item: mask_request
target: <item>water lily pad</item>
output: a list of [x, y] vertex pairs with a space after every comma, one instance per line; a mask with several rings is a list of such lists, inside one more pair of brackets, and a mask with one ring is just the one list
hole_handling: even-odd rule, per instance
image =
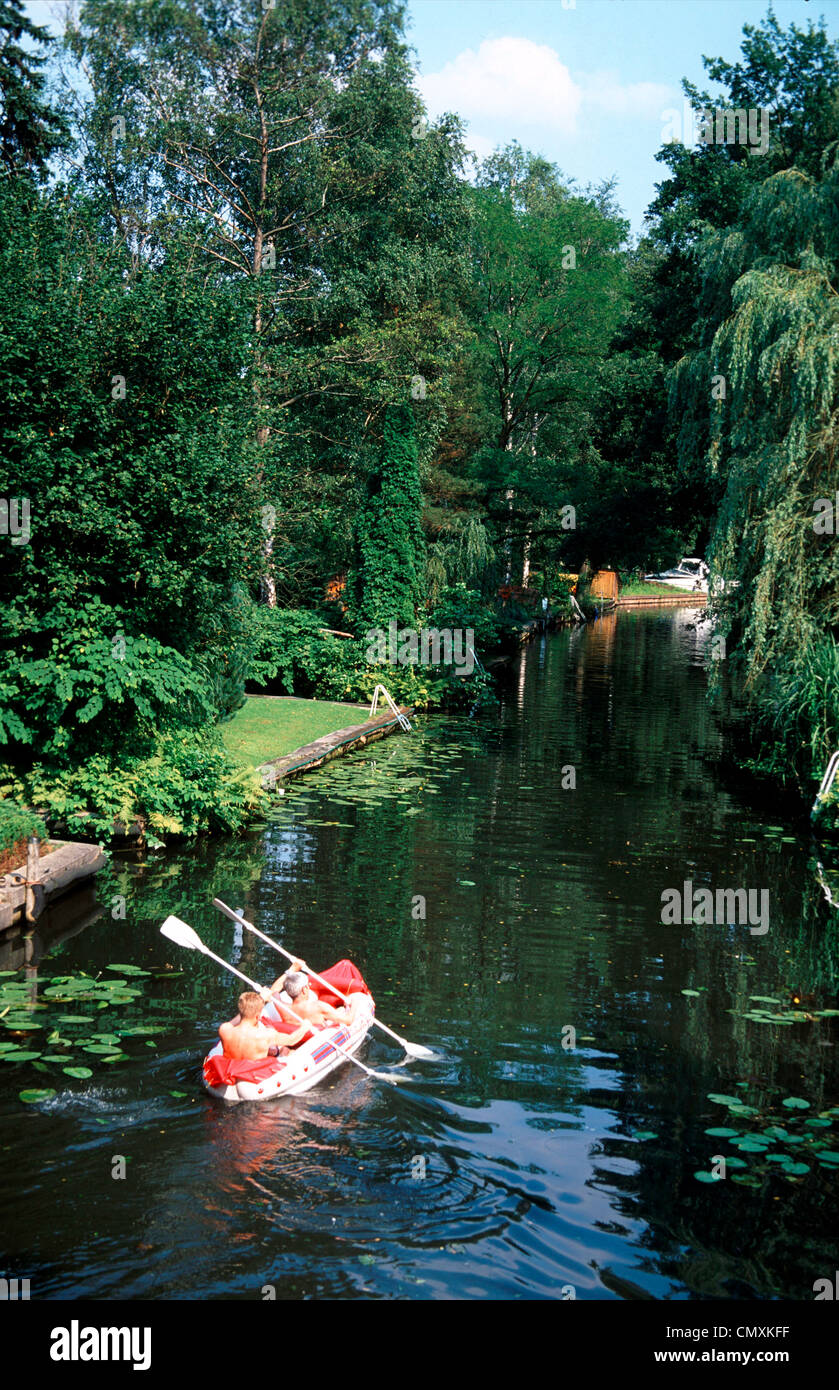
[[83, 1046], [83, 1050], [90, 1053], [99, 1054], [111, 1054], [114, 1050], [113, 1045], [98, 1043], [90, 1043]]
[[632, 1133], [631, 1137], [638, 1141], [652, 1140], [659, 1137], [656, 1132], [640, 1130]]
[[15, 1052], [2, 1054], [0, 1060], [4, 1061], [25, 1062], [38, 1060], [42, 1055], [40, 1051], [30, 1051], [23, 1050]]
[[714, 1137], [735, 1137], [739, 1135], [739, 1131], [725, 1127], [708, 1128], [704, 1132], [708, 1135]]
[[779, 998], [767, 996], [749, 996], [750, 1002], [778, 1004], [782, 1002]]
[[72, 1061], [72, 1054], [44, 1054], [42, 1059], [44, 1062], [60, 1064]]
[[762, 1180], [754, 1175], [748, 1174], [733, 1174], [731, 1181], [740, 1185], [747, 1186], [751, 1188], [758, 1188], [762, 1186]]
[[789, 1138], [788, 1131], [782, 1127], [775, 1125], [771, 1125], [764, 1130], [764, 1134], [769, 1137], [776, 1139], [785, 1140]]
[[715, 1103], [726, 1105], [740, 1105], [740, 1098], [718, 1093], [708, 1093], [706, 1098]]
[[721, 1180], [720, 1179], [719, 1175], [702, 1170], [694, 1172], [694, 1177], [699, 1181], [705, 1183], [715, 1183]]
[[56, 1094], [55, 1089], [46, 1088], [41, 1089], [31, 1089], [20, 1091], [19, 1096], [20, 1100], [28, 1104], [32, 1104], [42, 1102], [53, 1098]]
[[696, 990], [692, 989], [682, 989], [681, 992], [683, 995], [691, 997], [700, 997], [700, 992]]
[[830, 1127], [832, 1122], [829, 1118], [811, 1117], [804, 1122], [807, 1127], [816, 1128]]
[[89, 1023], [94, 1021], [93, 1017], [87, 1015], [70, 1014], [57, 1016], [57, 1022], [61, 1023], [72, 1024]]
[[809, 1164], [800, 1162], [794, 1162], [789, 1164], [786, 1170], [788, 1175], [797, 1176], [805, 1176], [810, 1170]]
[[64, 1066], [63, 1071], [69, 1076], [79, 1079], [87, 1079], [93, 1076], [93, 1071], [89, 1068], [82, 1066], [74, 1066], [68, 1067]]
[[747, 1161], [736, 1156], [727, 1156], [725, 1158], [726, 1168], [732, 1168], [743, 1169], [748, 1167]]
[[148, 976], [152, 972], [131, 964], [107, 964], [106, 969], [120, 972], [125, 975], [142, 976]]
[[796, 1097], [787, 1097], [782, 1103], [784, 1107], [791, 1109], [805, 1109], [810, 1108], [810, 1103], [803, 1099]]

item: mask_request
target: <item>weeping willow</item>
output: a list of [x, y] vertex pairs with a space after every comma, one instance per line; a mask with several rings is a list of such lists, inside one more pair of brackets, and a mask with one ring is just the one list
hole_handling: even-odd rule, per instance
[[674, 368], [670, 405], [681, 413], [679, 445], [684, 464], [703, 453], [720, 501], [711, 543], [712, 607], [741, 689], [760, 725], [770, 727], [784, 748], [789, 770], [805, 777], [819, 776], [827, 756], [839, 743], [839, 493], [837, 454], [839, 360], [839, 145], [827, 150], [818, 179], [792, 168], [769, 177], [750, 196], [737, 227], [707, 234], [698, 249], [703, 277], [696, 349]]

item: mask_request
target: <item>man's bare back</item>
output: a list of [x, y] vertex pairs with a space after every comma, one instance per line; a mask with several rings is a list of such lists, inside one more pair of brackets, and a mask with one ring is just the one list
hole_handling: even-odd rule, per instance
[[235, 1019], [221, 1025], [218, 1030], [225, 1056], [235, 1060], [259, 1060], [270, 1056], [285, 1055], [289, 1047], [296, 1046], [309, 1031], [308, 1024], [303, 1024], [293, 1033], [282, 1036], [282, 1045], [279, 1044], [276, 1030], [262, 1023], [259, 1018], [264, 1002], [255, 992], [246, 992], [239, 998], [239, 1013]]

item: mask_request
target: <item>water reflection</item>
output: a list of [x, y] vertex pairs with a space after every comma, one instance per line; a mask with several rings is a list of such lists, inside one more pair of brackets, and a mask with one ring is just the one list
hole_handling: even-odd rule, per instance
[[[835, 1264], [830, 1222], [837, 1175], [812, 1159], [805, 1177], [766, 1173], [755, 1187], [695, 1180], [726, 1141], [705, 1132], [726, 1122], [710, 1095], [736, 1090], [759, 1117], [780, 1114], [789, 1095], [809, 1102], [789, 1131], [839, 1103], [834, 1020], [819, 1011], [835, 1002], [839, 945], [835, 916], [811, 867], [812, 846], [733, 791], [721, 776], [721, 740], [704, 696], [707, 636], [689, 611], [620, 613], [536, 643], [511, 670], [500, 707], [489, 719], [427, 718], [410, 737], [391, 739], [293, 784], [267, 830], [118, 868], [129, 910], [127, 923], [98, 922], [60, 948], [61, 968], [101, 969], [112, 959], [184, 970], [182, 976], [148, 985], [147, 1015], [167, 1020], [156, 1048], [82, 1088], [61, 1087], [51, 1109], [24, 1116], [1, 1066], [4, 1162], [29, 1159], [27, 1207], [0, 1197], [0, 1217], [12, 1263], [23, 1275], [36, 1265], [50, 1297], [72, 1289], [94, 1296], [259, 1298], [269, 1284], [279, 1297], [559, 1297], [572, 1286], [579, 1298], [812, 1297], [812, 1283]], [[193, 923], [210, 946], [259, 980], [276, 975], [277, 955], [214, 911], [216, 894], [315, 967], [349, 954], [373, 985], [381, 1018], [439, 1053], [434, 1063], [407, 1063], [396, 1091], [345, 1071], [308, 1095], [265, 1106], [221, 1107], [198, 1090], [198, 1061], [237, 988], [203, 957], [174, 961], [156, 929], [170, 911]], [[771, 930], [759, 939], [743, 927], [661, 924], [661, 891], [686, 880], [765, 887], [771, 895]], [[788, 999], [794, 990], [809, 996], [805, 1022], [763, 1026], [746, 1017], [754, 995]], [[132, 1152], [131, 1183], [118, 1188], [105, 1178], [118, 1143]], [[399, 1049], [380, 1033], [365, 1044], [368, 1064], [395, 1066]]]

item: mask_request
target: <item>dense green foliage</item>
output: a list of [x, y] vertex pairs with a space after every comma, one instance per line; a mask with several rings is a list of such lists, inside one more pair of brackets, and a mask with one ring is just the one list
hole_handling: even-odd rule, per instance
[[0, 800], [0, 853], [9, 850], [23, 840], [35, 836], [41, 839], [46, 839], [46, 829], [41, 818], [12, 797], [5, 797]]
[[[678, 448], [686, 473], [703, 467], [715, 506], [710, 556], [717, 583], [714, 605], [718, 634], [726, 640], [729, 687], [743, 702], [753, 736], [752, 765], [783, 776], [817, 780], [839, 739], [839, 566], [835, 519], [839, 473], [837, 465], [839, 198], [839, 50], [820, 28], [782, 32], [772, 15], [758, 30], [746, 28], [742, 63], [706, 62], [710, 76], [728, 85], [730, 106], [773, 106], [767, 155], [735, 161], [732, 147], [713, 147], [686, 169], [683, 159], [665, 199], [670, 230], [680, 224], [683, 243], [692, 227], [691, 264], [696, 288], [691, 339], [671, 376], [673, 411], [679, 422]], [[696, 216], [701, 188], [701, 221]]]
[[[715, 600], [736, 694], [774, 741], [757, 754], [768, 767], [810, 778], [839, 737], [835, 534], [812, 524], [835, 495], [838, 54], [822, 27], [745, 26], [741, 61], [704, 60], [729, 107], [772, 107], [768, 150], [756, 157], [737, 144], [662, 147], [666, 168], [642, 243], [631, 248], [611, 185], [578, 189], [547, 161], [513, 144], [487, 158], [469, 184], [458, 118], [427, 122], [415, 89], [400, 0], [282, 0], [266, 9], [244, 0], [86, 0], [65, 28], [60, 117], [46, 86], [46, 34], [25, 18], [19, 0], [0, 0], [0, 365], [3, 534], [0, 538], [0, 749], [8, 788], [79, 831], [144, 817], [157, 834], [236, 828], [257, 804], [225, 753], [218, 726], [240, 708], [247, 688], [362, 700], [381, 679], [405, 703], [470, 707], [489, 690], [483, 669], [374, 655], [370, 631], [472, 631], [481, 661], [501, 649], [541, 595], [566, 605], [569, 570], [657, 568], [707, 548], [725, 585]], [[684, 84], [694, 106], [714, 105], [711, 95]]]
[[424, 547], [420, 523], [422, 500], [416, 447], [410, 409], [405, 405], [386, 411], [383, 432], [381, 469], [369, 476], [366, 500], [360, 511], [356, 526], [357, 559], [353, 581], [355, 595], [352, 616], [359, 628], [385, 628], [393, 620], [400, 624], [413, 625], [423, 595]]

